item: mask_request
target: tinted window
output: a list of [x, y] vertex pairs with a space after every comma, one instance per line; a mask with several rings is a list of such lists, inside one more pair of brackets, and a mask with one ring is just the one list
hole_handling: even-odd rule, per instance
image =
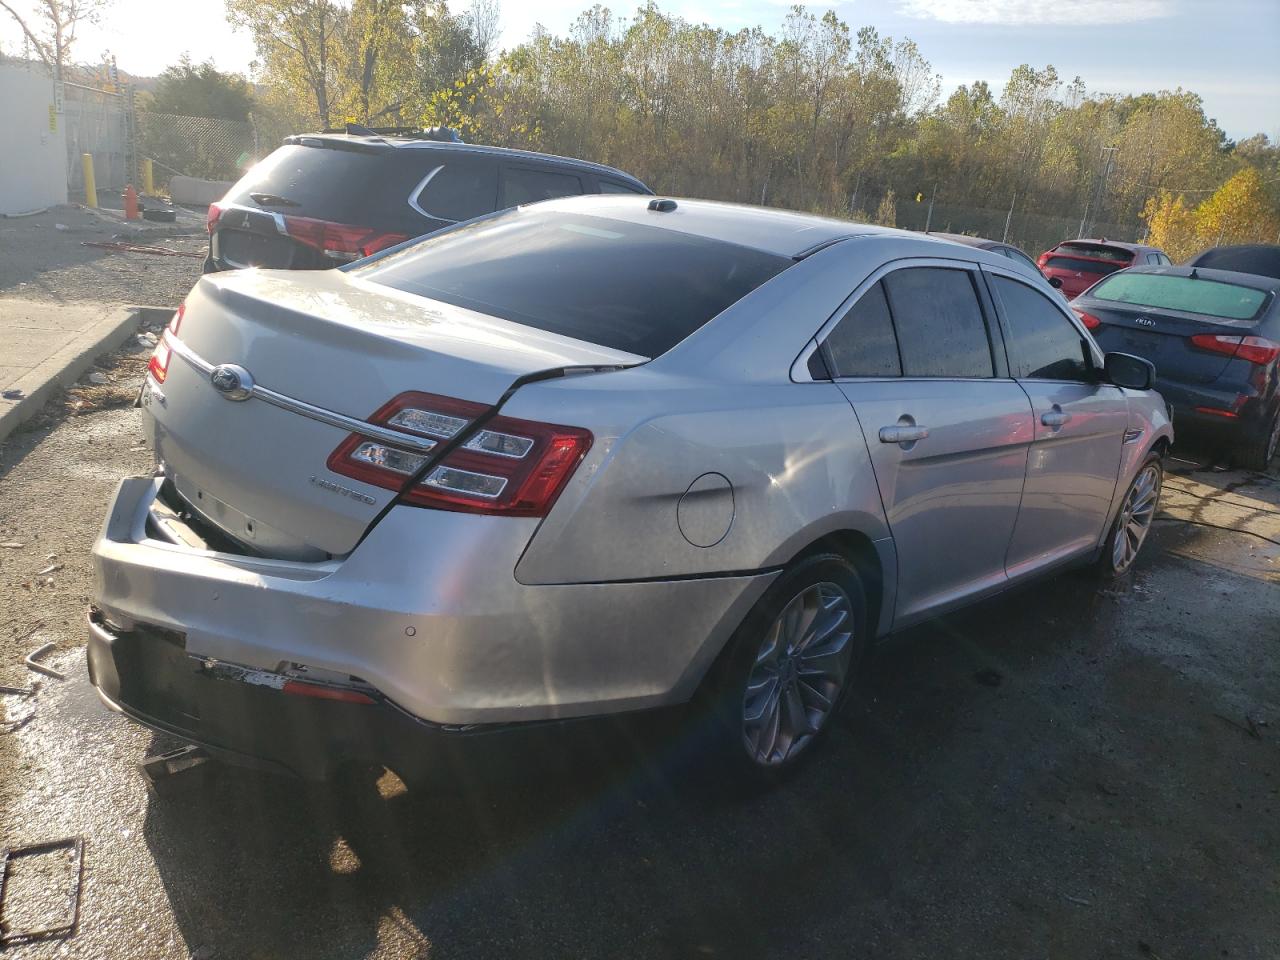
[[1264, 290], [1206, 279], [1154, 273], [1124, 273], [1107, 279], [1091, 290], [1089, 296], [1094, 299], [1107, 300], [1150, 307], [1180, 310], [1222, 319], [1244, 320], [1254, 318], [1268, 295]]
[[1001, 276], [992, 276], [993, 286], [1002, 304], [1006, 321], [1006, 345], [1012, 375], [1016, 378], [1064, 380], [1089, 380], [1089, 370], [1085, 363], [1085, 343], [1067, 318], [1049, 299], [1029, 286]]
[[612, 181], [601, 179], [598, 181], [601, 194], [639, 194], [643, 192], [635, 187]]
[[1161, 257], [1157, 254], [1146, 254], [1146, 263], [1155, 265], [1161, 263]]
[[1030, 257], [1015, 248], [1010, 247], [1006, 247], [1002, 250], [1008, 258], [1014, 261], [1029, 267], [1039, 272], [1037, 265]]
[[888, 275], [883, 281], [899, 342], [903, 374], [910, 377], [992, 377], [993, 371], [989, 343], [982, 313], [968, 271], [928, 267], [900, 269]]
[[902, 372], [897, 343], [887, 302], [881, 284], [877, 283], [861, 296], [840, 321], [825, 342], [830, 367], [836, 377], [881, 377], [900, 376]]
[[1105, 275], [1114, 273], [1125, 268], [1127, 264], [1117, 263], [1107, 263], [1096, 261], [1090, 261], [1061, 256], [1051, 256], [1046, 263], [1045, 267], [1079, 272], [1097, 275]]
[[433, 236], [352, 272], [375, 282], [543, 330], [652, 358], [666, 351], [709, 320], [792, 263], [790, 259], [659, 227], [533, 208], [511, 211]]
[[418, 204], [429, 216], [454, 221], [461, 221], [492, 212], [497, 208], [497, 173], [494, 165], [482, 162], [449, 162], [435, 173], [417, 199]]
[[291, 202], [287, 205], [263, 206], [270, 210], [354, 225], [378, 225], [405, 217], [416, 218], [408, 204], [410, 194], [433, 165], [416, 151], [359, 150], [285, 144], [252, 168], [233, 187], [225, 199], [251, 208], [258, 205], [249, 194], [267, 193]]
[[1121, 248], [1097, 244], [1074, 242], [1066, 242], [1059, 245], [1057, 250], [1064, 253], [1074, 253], [1081, 256], [1127, 264], [1133, 261], [1134, 255], [1131, 251]]
[[581, 179], [574, 175], [527, 168], [503, 168], [503, 206], [514, 206], [583, 193]]

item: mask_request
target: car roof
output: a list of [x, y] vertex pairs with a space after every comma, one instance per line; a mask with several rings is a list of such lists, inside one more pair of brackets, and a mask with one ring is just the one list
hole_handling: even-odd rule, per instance
[[1266, 244], [1244, 244], [1212, 247], [1201, 252], [1187, 262], [1187, 266], [1195, 266], [1225, 259], [1239, 272], [1259, 275], [1273, 278], [1280, 277], [1280, 245]]
[[1008, 245], [1001, 242], [979, 237], [959, 234], [931, 231], [926, 233], [926, 236], [945, 240], [983, 249], [991, 249]]
[[749, 247], [779, 256], [800, 258], [840, 240], [863, 236], [879, 236], [934, 240], [919, 233], [774, 208], [674, 197], [675, 208], [668, 211], [651, 210], [654, 198], [617, 195], [586, 195], [543, 201], [536, 205], [539, 210], [553, 209], [634, 223], [643, 223], [723, 242]]
[[514, 159], [553, 163], [616, 178], [652, 193], [651, 189], [635, 176], [610, 166], [570, 157], [488, 145], [398, 137], [390, 135], [380, 136], [327, 133], [294, 134], [286, 139], [287, 144], [311, 145], [308, 141], [319, 141], [336, 146], [351, 144], [378, 149], [403, 150], [427, 150], [442, 153], [456, 153], [486, 155]]
[[1087, 244], [1113, 247], [1133, 252], [1163, 252], [1158, 248], [1148, 245], [1111, 240], [1104, 238], [1075, 238], [1061, 241], [1051, 249], [1055, 250], [1066, 244]]
[[1194, 273], [1197, 279], [1224, 282], [1270, 292], [1276, 292], [1280, 287], [1280, 279], [1254, 274], [1185, 265], [1150, 265], [1144, 264], [1127, 268], [1124, 273], [1160, 274], [1184, 277], [1189, 277]]

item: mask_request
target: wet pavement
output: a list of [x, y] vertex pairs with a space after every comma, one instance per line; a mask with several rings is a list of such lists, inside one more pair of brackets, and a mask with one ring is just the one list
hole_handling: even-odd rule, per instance
[[[70, 560], [53, 585], [21, 587], [48, 553], [73, 557], [92, 540], [113, 478], [144, 462], [132, 409], [77, 417], [6, 452], [0, 464], [0, 541], [38, 529], [42, 539], [1, 555], [0, 684], [26, 679], [14, 656], [46, 638], [60, 643], [52, 664], [70, 673], [29, 700], [1, 697], [12, 733], [0, 733], [0, 844], [84, 836], [86, 865], [80, 930], [70, 940], [9, 948], [14, 958], [703, 957], [1276, 958], [1280, 947], [1280, 479], [1180, 466], [1165, 492], [1165, 509], [1131, 581], [1109, 590], [1080, 573], [1040, 582], [892, 639], [873, 657], [858, 702], [799, 776], [772, 792], [741, 794], [698, 774], [681, 735], [646, 723], [586, 728], [568, 759], [551, 745], [517, 771], [453, 766], [434, 790], [409, 793], [389, 774], [320, 787], [209, 765], [175, 776], [152, 798], [135, 768], [143, 755], [175, 745], [103, 710], [85, 680], [78, 613], [89, 590], [84, 558]], [[19, 642], [22, 629], [38, 620], [41, 632]]]

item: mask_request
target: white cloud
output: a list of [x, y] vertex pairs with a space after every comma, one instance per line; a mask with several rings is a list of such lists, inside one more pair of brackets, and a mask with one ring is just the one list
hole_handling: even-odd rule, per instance
[[951, 23], [968, 23], [994, 25], [1060, 25], [1083, 26], [1136, 22], [1163, 17], [1172, 14], [1172, 3], [1168, 0], [902, 0], [901, 9], [907, 16]]

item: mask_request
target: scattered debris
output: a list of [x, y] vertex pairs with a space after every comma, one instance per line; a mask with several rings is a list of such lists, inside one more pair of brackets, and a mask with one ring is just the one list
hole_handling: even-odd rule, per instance
[[[55, 939], [65, 939], [75, 934], [78, 924], [83, 879], [84, 843], [83, 838], [75, 837], [24, 846], [8, 847], [0, 851], [0, 951], [12, 944], [34, 942]], [[71, 868], [73, 879], [67, 898], [67, 912], [69, 918], [65, 923], [24, 930], [11, 930], [4, 920], [6, 898], [13, 862], [21, 858], [44, 856], [69, 850], [73, 858]]]
[[973, 676], [974, 681], [982, 685], [992, 687], [997, 687], [1001, 685], [1003, 681], [1003, 676], [999, 671], [992, 669], [984, 669], [976, 672]]
[[24, 547], [25, 543], [14, 541], [8, 541], [0, 544], [0, 547], [10, 549], [20, 549]]
[[1091, 906], [1093, 901], [1067, 894], [1064, 894], [1064, 898], [1068, 901], [1074, 903], [1084, 906]]
[[92, 371], [87, 378], [88, 382], [93, 385], [102, 385], [109, 382], [109, 378], [103, 373], [99, 371]]
[[164, 781], [177, 774], [203, 765], [210, 758], [205, 749], [196, 745], [188, 745], [181, 748], [148, 758], [138, 764], [138, 768], [144, 779], [149, 793], [155, 795]]
[[23, 399], [25, 395], [23, 390], [18, 389], [6, 389], [0, 395], [6, 400], [19, 400]]
[[63, 565], [59, 563], [53, 563], [41, 570], [36, 576], [45, 576], [54, 572], [56, 572], [62, 569]]
[[123, 242], [119, 241], [82, 241], [82, 245], [109, 250], [113, 252], [132, 253], [141, 253], [161, 256], [205, 259], [204, 252], [174, 250], [154, 245]]
[[67, 231], [70, 229], [67, 225], [60, 223], [55, 223], [54, 226], [56, 231]]
[[66, 680], [66, 675], [55, 669], [36, 662], [38, 659], [56, 648], [56, 643], [50, 642], [41, 646], [24, 658], [24, 664], [30, 669], [58, 680]]
[[33, 683], [30, 687], [16, 687], [5, 685], [0, 685], [0, 694], [13, 695], [27, 697], [34, 695], [38, 689], [38, 684]]

